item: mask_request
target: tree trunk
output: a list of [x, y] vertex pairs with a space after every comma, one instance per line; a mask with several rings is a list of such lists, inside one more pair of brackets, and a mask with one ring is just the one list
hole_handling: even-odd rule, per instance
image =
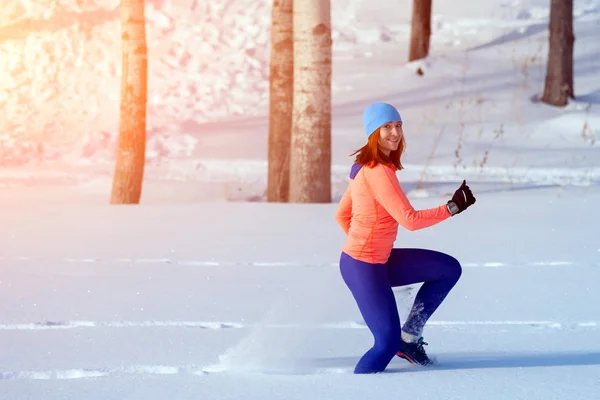
[[409, 62], [412, 61], [424, 58], [428, 55], [430, 43], [431, 29], [431, 22], [432, 0], [413, 0], [413, 9], [411, 26], [411, 35], [409, 55]]
[[549, 31], [549, 49], [544, 92], [541, 100], [545, 103], [557, 106], [565, 106], [568, 102], [568, 98], [574, 98], [573, 58], [574, 44], [575, 39], [573, 28], [573, 0], [551, 0]]
[[290, 154], [293, 104], [293, 0], [274, 0], [272, 11], [271, 47], [270, 70], [270, 102], [268, 152], [268, 177], [267, 200], [271, 202], [287, 202], [289, 195], [290, 165]]
[[290, 202], [315, 203], [331, 202], [331, 94], [332, 52], [330, 0], [302, 0], [294, 3], [294, 94], [291, 161], [290, 168]]
[[119, 133], [115, 172], [110, 200], [111, 204], [136, 204], [140, 201], [144, 171], [146, 138], [147, 69], [147, 51], [145, 27], [144, 0], [121, 0], [120, 9], [122, 36], [122, 71]]

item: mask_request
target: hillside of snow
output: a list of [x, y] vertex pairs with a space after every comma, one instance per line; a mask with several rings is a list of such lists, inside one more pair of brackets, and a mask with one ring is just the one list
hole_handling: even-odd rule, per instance
[[[345, 183], [350, 153], [364, 143], [360, 115], [370, 101], [389, 101], [398, 107], [404, 119], [408, 146], [403, 162], [414, 179], [427, 182], [467, 177], [511, 183], [570, 184], [588, 185], [599, 180], [597, 145], [600, 138], [600, 41], [600, 1], [594, 0], [575, 1], [575, 100], [562, 110], [537, 102], [543, 88], [547, 55], [549, 2], [545, 0], [470, 2], [464, 8], [441, 2], [434, 5], [430, 57], [407, 64], [412, 1], [380, 2], [349, 0], [333, 2], [333, 147], [334, 193]], [[148, 157], [147, 180], [218, 182], [232, 186], [230, 198], [263, 199], [266, 175], [270, 1], [164, 1], [147, 1], [146, 13], [149, 50]], [[118, 124], [120, 72], [120, 32], [118, 2], [44, 0], [36, 3], [19, 0], [8, 2], [0, 19], [0, 184], [6, 186], [26, 184], [84, 182], [106, 188], [112, 174]], [[417, 67], [425, 73], [417, 76]]]

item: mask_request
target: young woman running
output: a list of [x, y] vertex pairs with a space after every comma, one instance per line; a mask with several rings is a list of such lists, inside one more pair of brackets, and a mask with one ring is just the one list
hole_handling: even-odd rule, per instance
[[[462, 269], [460, 263], [454, 258], [446, 254], [432, 250], [409, 248], [392, 248], [400, 225], [411, 231], [432, 226], [464, 211], [476, 201], [465, 180], [446, 204], [426, 210], [415, 210], [403, 192], [395, 172], [402, 169], [400, 157], [405, 147], [401, 116], [394, 107], [386, 103], [374, 103], [367, 107], [363, 114], [363, 123], [368, 140], [366, 145], [353, 154], [357, 158], [350, 171], [350, 182], [339, 204], [335, 218], [347, 236], [340, 258], [340, 271], [358, 306], [360, 313], [374, 337], [374, 346], [364, 354], [355, 367], [354, 373], [375, 373], [384, 371], [392, 358], [396, 355], [414, 364], [427, 365], [432, 364], [423, 347], [422, 332], [425, 324], [460, 278]], [[417, 294], [411, 311], [405, 323], [401, 326], [392, 287], [424, 282]]]

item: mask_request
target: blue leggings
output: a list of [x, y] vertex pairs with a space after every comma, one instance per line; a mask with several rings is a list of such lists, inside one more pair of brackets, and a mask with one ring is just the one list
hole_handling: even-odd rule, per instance
[[374, 337], [374, 346], [364, 354], [355, 367], [355, 373], [376, 373], [384, 370], [400, 348], [401, 341], [401, 329], [400, 320], [392, 287], [401, 286], [424, 282], [417, 294], [411, 311], [402, 330], [419, 337], [425, 324], [460, 278], [462, 270], [460, 263], [454, 258], [444, 253], [423, 249], [412, 249], [394, 248], [386, 264], [371, 264], [357, 260], [342, 252], [340, 260], [340, 271], [358, 306], [363, 318]]

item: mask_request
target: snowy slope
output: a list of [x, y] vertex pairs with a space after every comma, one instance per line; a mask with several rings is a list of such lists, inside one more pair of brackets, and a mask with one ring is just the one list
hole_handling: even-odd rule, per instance
[[[598, 87], [600, 43], [596, 40], [600, 21], [600, 3], [596, 0], [575, 1], [575, 101], [565, 109], [554, 109], [531, 100], [541, 96], [547, 52], [548, 1], [538, 0], [443, 3], [435, 4], [431, 56], [424, 61], [406, 65], [412, 1], [388, 3], [348, 0], [334, 3], [333, 148], [334, 165], [348, 166], [347, 155], [363, 143], [359, 115], [371, 100], [387, 100], [398, 106], [405, 120], [408, 144], [406, 163], [416, 165], [428, 181], [458, 168], [494, 180], [508, 168], [518, 170], [576, 167], [582, 184], [597, 182], [597, 144], [600, 127]], [[151, 60], [148, 147], [150, 178], [212, 181], [221, 171], [218, 162], [236, 161], [235, 180], [264, 186], [268, 99], [268, 53], [270, 2], [193, 2], [163, 1], [148, 3], [147, 13]], [[86, 3], [84, 8], [47, 7], [43, 17], [36, 7], [18, 7], [4, 18], [0, 46], [3, 56], [1, 105], [2, 177], [37, 174], [38, 179], [78, 181], [111, 174], [118, 119], [119, 67], [119, 29], [116, 2]], [[44, 174], [39, 174], [39, 161], [17, 170], [9, 167], [33, 160], [44, 160]], [[553, 171], [554, 182], [565, 182], [565, 169]], [[243, 173], [257, 163], [259, 168], [246, 177]], [[444, 166], [440, 173], [428, 169], [436, 164]], [[56, 74], [47, 73], [57, 58]], [[426, 72], [423, 77], [414, 73], [418, 66]]]

